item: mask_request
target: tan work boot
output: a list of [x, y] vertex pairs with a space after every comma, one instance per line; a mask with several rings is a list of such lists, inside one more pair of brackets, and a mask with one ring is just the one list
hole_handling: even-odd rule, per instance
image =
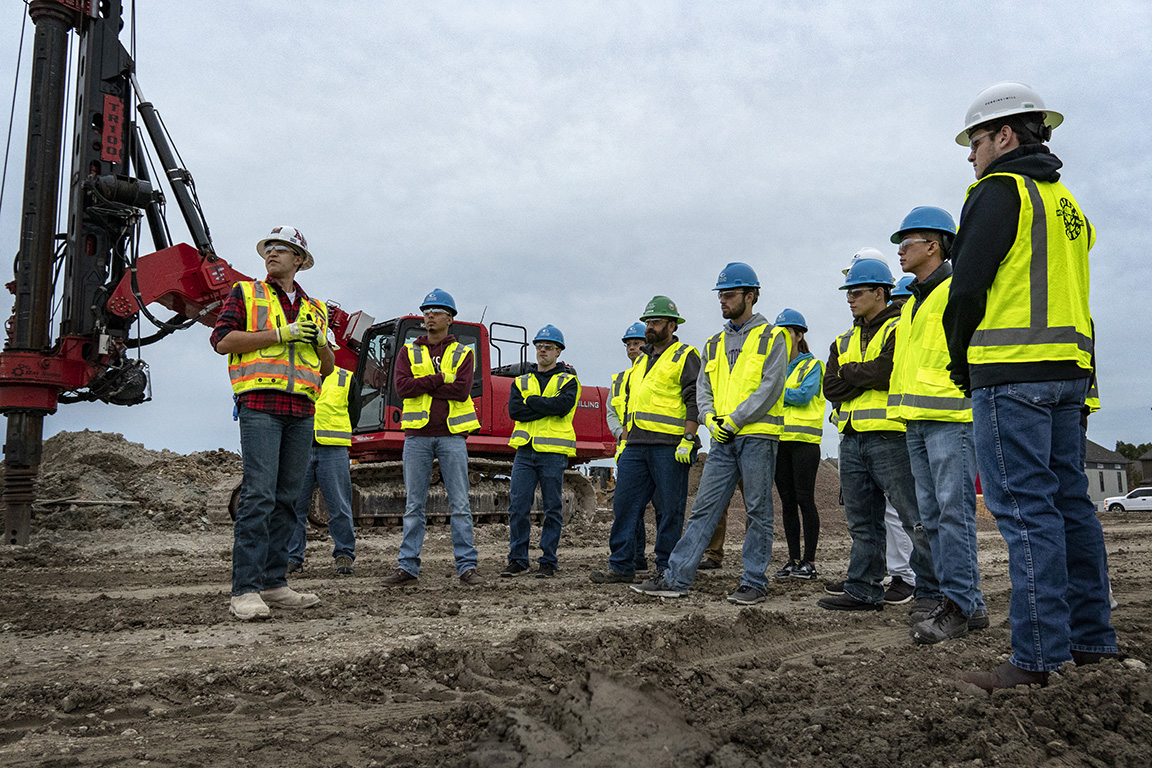
[[271, 612], [259, 593], [252, 592], [241, 595], [231, 597], [229, 611], [234, 616], [241, 621], [268, 619]]
[[286, 585], [278, 588], [267, 590], [260, 594], [267, 606], [284, 609], [300, 609], [313, 607], [321, 602], [317, 594], [297, 592]]

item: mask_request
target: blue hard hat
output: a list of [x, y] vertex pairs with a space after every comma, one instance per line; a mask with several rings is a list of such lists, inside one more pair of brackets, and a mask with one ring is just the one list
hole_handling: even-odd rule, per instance
[[435, 288], [426, 296], [420, 306], [420, 310], [424, 311], [428, 309], [442, 309], [448, 311], [451, 316], [455, 317], [457, 313], [456, 305], [452, 296], [447, 292], [439, 288]]
[[723, 290], [735, 288], [759, 288], [760, 284], [755, 272], [749, 265], [741, 262], [731, 262], [719, 274], [716, 285], [713, 290]]
[[912, 275], [906, 275], [897, 282], [895, 287], [890, 294], [891, 298], [910, 297], [913, 293], [909, 290], [909, 286], [916, 278]]
[[839, 290], [846, 290], [855, 286], [873, 285], [894, 286], [894, 280], [891, 272], [886, 262], [880, 259], [872, 258], [862, 258], [855, 261], [849, 269], [845, 281]]
[[564, 338], [562, 333], [559, 329], [549, 323], [539, 330], [533, 339], [533, 343], [544, 341], [553, 343], [560, 347], [562, 351], [565, 347]]
[[804, 332], [808, 331], [805, 319], [799, 311], [789, 308], [785, 308], [777, 317], [774, 323], [777, 326], [786, 326], [796, 327]]
[[627, 328], [621, 340], [625, 342], [631, 339], [646, 340], [646, 324], [642, 322], [635, 322]]
[[901, 223], [900, 227], [891, 237], [891, 242], [898, 244], [903, 238], [903, 234], [912, 231], [935, 231], [954, 236], [956, 232], [956, 226], [952, 216], [944, 209], [931, 206], [918, 206], [906, 215]]

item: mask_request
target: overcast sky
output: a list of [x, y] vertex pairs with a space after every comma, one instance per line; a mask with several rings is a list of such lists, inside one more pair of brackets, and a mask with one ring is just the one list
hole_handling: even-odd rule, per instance
[[[786, 306], [806, 315], [812, 349], [823, 360], [835, 335], [851, 325], [840, 273], [860, 246], [879, 247], [898, 270], [891, 234], [914, 205], [940, 205], [958, 216], [973, 171], [954, 139], [977, 92], [996, 81], [1029, 82], [1064, 119], [1050, 145], [1065, 164], [1064, 180], [1097, 230], [1091, 270], [1103, 410], [1090, 421], [1089, 437], [1106, 447], [1152, 440], [1147, 342], [1150, 334], [1149, 147], [1152, 4], [1145, 2], [629, 2], [141, 2], [137, 12], [137, 68], [143, 93], [158, 107], [197, 186], [218, 252], [242, 272], [263, 277], [254, 244], [275, 225], [295, 225], [307, 236], [317, 264], [299, 280], [309, 294], [385, 319], [415, 311], [425, 292], [438, 286], [454, 294], [462, 319], [559, 326], [568, 340], [564, 360], [576, 367], [584, 384], [604, 384], [627, 363], [620, 336], [655, 293], [673, 297], [687, 319], [679, 337], [699, 347], [722, 323], [712, 286], [728, 261], [748, 261], [764, 285], [758, 309], [771, 320]], [[225, 362], [208, 344], [209, 329], [198, 326], [143, 350], [152, 372], [153, 401], [129, 408], [98, 404], [68, 405], [46, 420], [45, 434], [86, 428], [118, 432], [155, 450], [239, 449]], [[32, 24], [28, 21], [0, 238], [10, 261], [18, 246]], [[5, 0], [0, 21], [0, 79], [10, 99], [24, 4]], [[836, 440], [825, 431], [824, 454], [836, 455]], [[174, 205], [169, 223], [183, 231]]]

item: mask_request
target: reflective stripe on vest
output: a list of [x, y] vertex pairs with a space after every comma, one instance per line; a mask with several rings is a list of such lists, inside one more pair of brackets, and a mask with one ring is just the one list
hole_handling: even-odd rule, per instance
[[573, 421], [580, 395], [581, 387], [575, 376], [568, 373], [558, 373], [552, 376], [542, 393], [536, 375], [529, 373], [520, 376], [514, 381], [514, 385], [523, 398], [538, 395], [545, 397], [556, 397], [569, 382], [576, 381], [577, 395], [572, 407], [566, 414], [558, 416], [547, 416], [528, 422], [515, 422], [513, 432], [509, 440], [509, 445], [516, 448], [528, 445], [539, 452], [562, 454], [571, 457], [576, 456], [576, 439]]
[[943, 315], [952, 278], [948, 276], [934, 289], [923, 303], [918, 305], [916, 296], [910, 297], [902, 309], [896, 333], [895, 353], [887, 403], [890, 417], [907, 421], [972, 422], [971, 402], [951, 380], [947, 369], [950, 359], [943, 327]]
[[[791, 338], [783, 328], [767, 324], [752, 329], [745, 339], [734, 364], [730, 366], [726, 356], [725, 331], [713, 336], [706, 344], [707, 359], [703, 365], [712, 389], [715, 412], [721, 416], [730, 414], [758, 388], [762, 380], [765, 361], [776, 339], [783, 336], [786, 351], [790, 350]], [[760, 420], [745, 424], [738, 430], [737, 435], [761, 434], [780, 435], [784, 430], [783, 398], [782, 394]]]
[[1089, 371], [1094, 346], [1089, 303], [1089, 252], [1094, 244], [1094, 231], [1068, 189], [1058, 182], [1040, 182], [1017, 174], [993, 173], [970, 186], [968, 192], [994, 176], [1013, 180], [1020, 198], [1019, 236], [1000, 265], [995, 280], [989, 289], [985, 314], [969, 342], [967, 359], [971, 365], [1052, 361], [1071, 361]]
[[822, 425], [826, 404], [826, 400], [822, 392], [823, 363], [812, 356], [798, 364], [786, 380], [785, 388], [798, 389], [812, 370], [817, 368], [820, 382], [813, 397], [804, 405], [796, 406], [783, 403], [784, 428], [780, 440], [800, 442], [819, 443], [822, 437]]
[[[479, 430], [480, 423], [470, 396], [462, 401], [448, 400], [447, 426], [452, 435]], [[404, 399], [402, 404], [401, 425], [404, 430], [423, 428], [429, 423], [432, 394], [426, 393], [419, 396]], [[440, 366], [440, 372], [455, 376], [462, 365], [466, 362], [471, 366], [470, 349], [454, 340], [445, 348]], [[437, 372], [433, 361], [424, 346], [409, 342], [404, 347], [409, 357], [411, 371], [414, 378], [431, 375]]]
[[348, 399], [352, 375], [348, 370], [337, 367], [323, 381], [320, 395], [316, 403], [314, 427], [314, 440], [321, 445], [351, 446], [351, 423], [348, 408]]
[[[276, 342], [263, 348], [242, 354], [228, 355], [229, 375], [234, 393], [238, 394], [259, 390], [273, 390], [306, 396], [314, 402], [319, 397], [321, 382], [319, 354], [311, 344]], [[274, 289], [263, 281], [243, 281], [236, 283], [241, 289], [245, 310], [245, 331], [252, 332], [277, 329], [286, 326], [288, 322], [279, 298]], [[327, 333], [327, 320], [326, 307], [315, 299], [303, 299], [296, 319], [311, 318], [319, 325], [322, 333]]]
[[634, 426], [647, 431], [665, 434], [683, 434], [686, 424], [687, 406], [683, 399], [681, 377], [690, 352], [696, 351], [693, 346], [675, 341], [655, 361], [648, 369], [649, 355], [643, 354], [638, 357], [629, 371], [627, 421], [629, 431]]
[[612, 380], [612, 387], [610, 405], [614, 410], [619, 421], [622, 426], [626, 425], [626, 409], [629, 390], [629, 379], [631, 368], [613, 375]]
[[[840, 404], [836, 425], [839, 432], [843, 433], [849, 422], [858, 432], [883, 431], [905, 432], [905, 425], [901, 422], [889, 419], [887, 408], [888, 390], [868, 389], [855, 398]], [[895, 332], [900, 317], [892, 317], [885, 321], [870, 340], [866, 351], [861, 353], [861, 326], [855, 325], [838, 338], [838, 365], [855, 362], [866, 362], [876, 359], [890, 335]]]

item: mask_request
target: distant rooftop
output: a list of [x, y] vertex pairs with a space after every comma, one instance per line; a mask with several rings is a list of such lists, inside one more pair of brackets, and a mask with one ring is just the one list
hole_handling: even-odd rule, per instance
[[[1114, 451], [1105, 448], [1090, 440], [1087, 441], [1085, 461], [1096, 463], [1117, 463], [1126, 465], [1131, 462], [1122, 455]], [[1152, 450], [1148, 453], [1152, 454]]]

